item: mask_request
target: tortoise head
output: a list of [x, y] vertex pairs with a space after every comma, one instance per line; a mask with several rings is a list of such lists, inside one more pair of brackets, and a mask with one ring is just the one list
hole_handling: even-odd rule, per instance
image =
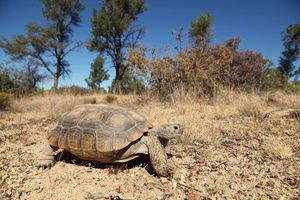
[[151, 135], [159, 137], [160, 139], [164, 139], [168, 140], [174, 138], [180, 137], [182, 134], [184, 130], [184, 129], [183, 125], [179, 124], [164, 124], [155, 127], [149, 130], [148, 134]]

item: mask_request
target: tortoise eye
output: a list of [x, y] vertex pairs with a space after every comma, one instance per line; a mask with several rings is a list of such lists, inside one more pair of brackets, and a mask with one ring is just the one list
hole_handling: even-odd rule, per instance
[[174, 126], [174, 129], [177, 130], [178, 128], [178, 126]]

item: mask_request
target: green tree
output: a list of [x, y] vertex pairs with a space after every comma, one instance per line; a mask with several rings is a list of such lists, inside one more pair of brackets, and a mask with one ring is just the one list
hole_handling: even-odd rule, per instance
[[201, 15], [197, 18], [192, 21], [190, 27], [189, 31], [189, 35], [190, 39], [195, 46], [197, 46], [201, 43], [203, 43], [208, 44], [213, 36], [212, 29], [213, 16], [209, 13], [204, 13], [206, 14]]
[[104, 81], [109, 79], [109, 76], [108, 71], [104, 70], [103, 66], [104, 66], [105, 59], [100, 55], [99, 54], [91, 65], [91, 69], [89, 77], [86, 79], [85, 80], [89, 87], [93, 89], [94, 90], [100, 90], [100, 84]]
[[17, 86], [12, 77], [11, 76], [10, 71], [1, 64], [0, 67], [0, 92], [5, 92], [10, 93], [14, 92], [17, 87]]
[[122, 86], [122, 91], [127, 94], [132, 93], [140, 95], [141, 94], [146, 90], [146, 87], [144, 82], [142, 78], [138, 78], [138, 77], [133, 75], [130, 70], [127, 69], [124, 74], [124, 76]]
[[52, 78], [53, 80], [53, 88], [56, 90], [58, 86], [59, 78], [66, 75], [68, 76], [70, 72], [69, 63], [66, 59], [67, 55], [82, 45], [82, 42], [75, 42], [71, 40], [74, 26], [78, 26], [81, 21], [80, 13], [83, 9], [83, 5], [77, 0], [43, 0], [43, 15], [46, 20], [46, 26], [44, 27], [34, 23], [26, 25], [27, 35], [17, 35], [10, 39], [5, 38], [1, 38], [0, 43], [0, 47], [3, 48], [4, 52], [11, 56], [12, 59], [16, 60], [29, 59], [33, 59], [46, 69]]
[[288, 78], [294, 77], [296, 75], [300, 72], [300, 66], [295, 66], [295, 61], [299, 58], [300, 54], [300, 23], [296, 23], [298, 24], [292, 24], [288, 26], [286, 30], [282, 33], [282, 39], [285, 49], [282, 53], [279, 63], [279, 69], [282, 75], [282, 80], [284, 84], [288, 84]]
[[278, 68], [277, 69], [272, 61], [268, 61], [266, 67], [263, 72], [261, 77], [260, 78], [259, 83], [259, 87], [258, 89], [267, 91], [270, 90], [275, 90], [282, 87], [281, 78], [281, 73]]
[[114, 93], [120, 93], [122, 89], [123, 78], [127, 67], [124, 63], [126, 50], [129, 48], [134, 48], [137, 44], [138, 40], [143, 36], [144, 30], [143, 28], [135, 23], [137, 20], [137, 16], [145, 10], [144, 4], [144, 0], [105, 0], [100, 4], [100, 8], [97, 12], [94, 8], [93, 16], [91, 20], [92, 29], [91, 31], [93, 38], [90, 43], [89, 49], [92, 51], [96, 51], [100, 53], [105, 53], [111, 58], [116, 75], [112, 84], [112, 89]]

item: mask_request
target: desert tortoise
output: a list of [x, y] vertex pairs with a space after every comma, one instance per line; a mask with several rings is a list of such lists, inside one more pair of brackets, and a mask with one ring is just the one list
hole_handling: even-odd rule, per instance
[[100, 104], [88, 104], [76, 107], [75, 109], [63, 115], [59, 121], [55, 129], [48, 134], [47, 138], [50, 145], [42, 151], [38, 159], [37, 166], [42, 167], [49, 166], [53, 161], [56, 150], [61, 149], [69, 152], [82, 159], [98, 161], [104, 163], [125, 162], [133, 159], [142, 154], [149, 154], [151, 162], [156, 173], [160, 176], [169, 176], [169, 168], [167, 164], [167, 156], [164, 149], [169, 139], [179, 137], [183, 132], [183, 126], [179, 124], [166, 124], [154, 127], [141, 115], [132, 110], [120, 107]]

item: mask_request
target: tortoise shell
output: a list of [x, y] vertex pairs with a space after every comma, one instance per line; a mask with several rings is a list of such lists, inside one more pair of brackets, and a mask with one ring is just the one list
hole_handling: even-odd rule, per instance
[[110, 163], [122, 158], [122, 150], [141, 138], [145, 132], [147, 132], [152, 126], [143, 116], [132, 110], [124, 108], [99, 104], [89, 104], [87, 105], [82, 105], [77, 107], [73, 110], [63, 115], [59, 121], [55, 129], [48, 134], [47, 138], [51, 147], [57, 149], [63, 149], [83, 159], [100, 161]]

